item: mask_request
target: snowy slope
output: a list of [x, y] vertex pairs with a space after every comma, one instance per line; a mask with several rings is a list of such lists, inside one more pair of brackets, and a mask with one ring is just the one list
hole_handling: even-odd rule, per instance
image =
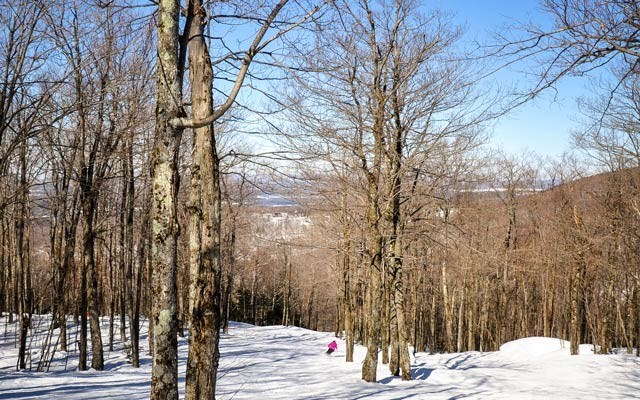
[[[221, 344], [221, 365], [217, 399], [297, 399], [320, 400], [347, 399], [457, 399], [465, 398], [489, 399], [621, 399], [640, 398], [640, 361], [634, 356], [623, 354], [605, 356], [589, 354], [569, 356], [567, 342], [548, 338], [529, 338], [505, 344], [499, 352], [485, 353], [473, 352], [435, 355], [419, 354], [412, 360], [414, 381], [406, 382], [389, 376], [387, 366], [380, 365], [377, 384], [367, 384], [360, 380], [360, 366], [365, 354], [365, 348], [356, 347], [355, 363], [344, 363], [344, 342], [338, 340], [339, 350], [331, 356], [323, 354], [327, 344], [334, 339], [331, 334], [283, 326], [257, 327], [244, 324], [233, 324], [229, 334], [223, 336]], [[148, 399], [150, 372], [150, 358], [145, 353], [140, 370], [132, 368], [127, 364], [121, 343], [117, 343], [113, 353], [105, 353], [106, 371], [76, 372], [77, 354], [71, 352], [66, 359], [62, 353], [49, 373], [15, 372], [16, 350], [14, 346], [13, 326], [0, 319], [0, 399]], [[184, 365], [186, 354], [186, 340], [180, 339], [180, 391], [184, 390]], [[590, 346], [583, 346], [584, 353], [590, 353]], [[105, 322], [105, 339], [106, 343], [108, 326]], [[146, 350], [146, 336], [141, 342]], [[65, 360], [68, 368], [64, 371]]]

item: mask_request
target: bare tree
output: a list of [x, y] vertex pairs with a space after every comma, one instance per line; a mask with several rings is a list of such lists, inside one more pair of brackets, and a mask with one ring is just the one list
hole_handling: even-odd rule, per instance
[[608, 69], [616, 72], [610, 77], [613, 83], [608, 90], [608, 102], [615, 97], [626, 81], [636, 79], [640, 47], [638, 43], [639, 6], [634, 1], [618, 0], [604, 2], [595, 0], [542, 0], [542, 9], [552, 18], [552, 26], [548, 28], [535, 25], [522, 25], [503, 30], [508, 34], [499, 34], [496, 45], [490, 46], [489, 57], [499, 56], [502, 61], [500, 68], [518, 63], [531, 61], [535, 64], [533, 85], [523, 89], [515, 103], [522, 104], [550, 88], [554, 88], [559, 81], [568, 76], [585, 76]]
[[[219, 161], [216, 152], [213, 124], [225, 114], [235, 102], [253, 60], [268, 45], [312, 16], [318, 7], [305, 14], [297, 21], [283, 23], [273, 36], [267, 38], [267, 33], [288, 1], [282, 0], [264, 17], [257, 17], [260, 27], [248, 49], [238, 58], [233, 54], [231, 58], [240, 61], [232, 88], [220, 106], [213, 108], [213, 73], [209, 51], [204, 37], [204, 27], [209, 22], [202, 1], [188, 1], [184, 34], [179, 36], [179, 1], [159, 1], [158, 60], [158, 96], [156, 145], [152, 170], [154, 193], [154, 274], [158, 277], [154, 295], [157, 306], [154, 312], [154, 323], [162, 323], [161, 331], [154, 328], [155, 341], [152, 398], [174, 398], [177, 394], [175, 325], [176, 301], [176, 263], [175, 259], [177, 230], [175, 212], [177, 157], [180, 135], [185, 128], [193, 128], [195, 133], [195, 149], [191, 187], [191, 251], [190, 318], [190, 350], [186, 392], [188, 398], [214, 398], [218, 355], [220, 284], [220, 204]], [[183, 117], [182, 86], [188, 48], [191, 86], [192, 116]], [[162, 349], [156, 346], [162, 342]]]
[[160, 0], [158, 4], [158, 37], [156, 126], [154, 146], [152, 151], [151, 166], [152, 200], [152, 263], [153, 285], [152, 293], [153, 343], [153, 363], [152, 370], [151, 399], [178, 399], [177, 376], [177, 296], [176, 292], [177, 264], [177, 237], [179, 233], [176, 206], [178, 186], [177, 176], [178, 166], [178, 153], [183, 128], [173, 127], [169, 121], [181, 114], [182, 85], [179, 70], [182, 66], [179, 63], [179, 24], [180, 2], [175, 0]]
[[[47, 124], [56, 116], [51, 111], [50, 103], [54, 82], [50, 82], [45, 60], [51, 45], [44, 40], [42, 18], [45, 9], [42, 5], [19, 1], [0, 5], [0, 40], [2, 44], [0, 48], [0, 107], [0, 183], [11, 189], [0, 194], [0, 212], [3, 248], [0, 255], [0, 275], [3, 282], [0, 286], [0, 307], [18, 313], [20, 321], [20, 339], [17, 369], [26, 369], [27, 345], [27, 336], [30, 328], [34, 302], [32, 284], [30, 245], [31, 241], [31, 191], [34, 180], [31, 173], [38, 164], [34, 159], [33, 152], [28, 150], [34, 139], [45, 130]], [[13, 212], [13, 228], [8, 221], [9, 205]], [[10, 228], [13, 232], [15, 240], [8, 239]], [[11, 286], [12, 296], [8, 293]]]
[[[367, 271], [366, 329], [367, 357], [363, 365], [363, 380], [375, 381], [379, 338], [382, 338], [383, 362], [387, 359], [387, 337], [392, 337], [392, 372], [398, 375], [401, 367], [403, 379], [411, 378], [407, 346], [408, 328], [405, 322], [403, 259], [407, 224], [416, 211], [408, 207], [417, 184], [431, 174], [436, 154], [448, 154], [448, 142], [459, 151], [476, 147], [479, 129], [470, 129], [472, 125], [480, 126], [489, 115], [486, 109], [470, 111], [477, 95], [471, 87], [471, 71], [462, 64], [448, 62], [452, 56], [449, 52], [460, 32], [448, 26], [445, 18], [437, 13], [419, 17], [417, 4], [408, 1], [393, 4], [369, 2], [343, 4], [330, 35], [323, 32], [317, 39], [319, 48], [309, 58], [309, 69], [320, 74], [300, 74], [298, 93], [294, 94], [300, 105], [291, 116], [299, 125], [297, 136], [291, 134], [297, 151], [303, 151], [306, 158], [314, 156], [321, 160], [315, 168], [344, 181], [341, 185], [359, 185], [358, 189], [348, 186], [363, 199], [361, 203], [368, 260], [365, 264]], [[381, 310], [390, 310], [390, 319], [379, 315]], [[336, 210], [346, 208], [336, 199]], [[350, 235], [346, 231], [342, 235], [346, 244]], [[317, 59], [331, 67], [318, 64]], [[344, 258], [349, 253], [343, 248]]]
[[584, 128], [573, 133], [573, 139], [576, 147], [598, 162], [599, 166], [604, 167], [609, 171], [616, 171], [640, 166], [640, 141], [638, 119], [640, 115], [640, 100], [638, 88], [639, 80], [638, 74], [634, 74], [616, 85], [615, 96], [610, 96], [614, 89], [610, 83], [601, 88], [596, 88], [601, 94], [592, 100], [583, 100], [580, 105], [581, 111], [584, 116]]

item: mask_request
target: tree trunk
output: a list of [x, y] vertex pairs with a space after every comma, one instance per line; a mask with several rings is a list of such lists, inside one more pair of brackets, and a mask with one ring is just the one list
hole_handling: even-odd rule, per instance
[[367, 314], [364, 321], [366, 333], [366, 341], [367, 353], [362, 368], [362, 380], [369, 382], [376, 382], [378, 355], [378, 343], [380, 330], [381, 267], [382, 239], [378, 231], [378, 220], [379, 212], [378, 207], [377, 182], [370, 185], [369, 194], [368, 229], [367, 228], [369, 260], [369, 283], [367, 293]]
[[582, 290], [584, 275], [586, 270], [585, 251], [585, 241], [583, 237], [583, 233], [584, 227], [576, 206], [574, 206], [573, 211], [574, 222], [578, 238], [575, 265], [571, 285], [571, 305], [570, 338], [570, 349], [571, 355], [579, 355], [579, 346], [582, 336], [582, 322], [583, 318], [582, 314], [583, 290]]
[[[411, 371], [408, 347], [407, 327], [405, 319], [404, 289], [403, 286], [403, 251], [402, 242], [397, 233], [400, 229], [399, 220], [399, 209], [400, 203], [398, 197], [394, 207], [393, 217], [394, 233], [390, 239], [389, 256], [392, 260], [391, 274], [390, 278], [391, 280], [392, 312], [391, 316], [392, 348], [392, 354], [390, 366], [391, 373], [396, 376], [401, 374], [403, 380], [411, 380]], [[399, 188], [399, 176], [397, 182]], [[394, 192], [399, 194], [399, 190]]]
[[[389, 358], [390, 342], [394, 341], [390, 337], [391, 324], [390, 322], [391, 292], [390, 288], [391, 284], [390, 271], [389, 273], [387, 264], [384, 259], [382, 262], [382, 267], [381, 278], [382, 276], [381, 311], [380, 336], [381, 358], [382, 364], [386, 365], [389, 364]], [[392, 328], [396, 329], [397, 327]]]
[[120, 292], [120, 285], [115, 283], [116, 278], [113, 264], [112, 249], [113, 234], [111, 229], [108, 230], [110, 231], [109, 238], [109, 282], [110, 290], [109, 313], [109, 338], [108, 351], [112, 352], [114, 347], [113, 346], [115, 330], [114, 324], [115, 320], [116, 294]]
[[394, 291], [394, 306], [396, 313], [397, 321], [398, 341], [400, 368], [402, 372], [402, 380], [412, 380], [409, 353], [407, 343], [407, 331], [404, 312], [404, 292], [402, 284], [401, 270], [398, 270], [396, 280]]
[[454, 329], [452, 297], [449, 292], [448, 277], [447, 267], [448, 265], [448, 247], [449, 211], [448, 206], [445, 206], [444, 210], [444, 252], [443, 259], [441, 262], [441, 279], [444, 313], [445, 335], [445, 344], [447, 352], [454, 352]]
[[178, 37], [180, 4], [179, 0], [159, 0], [158, 5], [157, 95], [155, 140], [151, 158], [152, 202], [152, 252], [151, 256], [153, 281], [152, 288], [153, 350], [152, 374], [150, 400], [178, 400], [177, 357], [177, 239], [179, 232], [176, 207], [178, 187], [178, 152], [182, 129], [174, 128], [169, 122], [180, 115], [181, 83], [178, 76]]
[[119, 276], [120, 286], [118, 291], [119, 295], [119, 303], [120, 325], [119, 329], [121, 342], [126, 344], [126, 333], [127, 297], [129, 292], [128, 287], [127, 265], [128, 261], [127, 257], [129, 257], [128, 252], [132, 250], [127, 248], [130, 244], [127, 240], [127, 230], [131, 228], [127, 224], [128, 222], [125, 217], [128, 212], [128, 198], [134, 195], [129, 193], [128, 162], [126, 155], [123, 155], [123, 159], [122, 189], [122, 193], [120, 201], [120, 209], [118, 214], [119, 224], [118, 250], [119, 256]]
[[0, 206], [0, 317], [3, 317], [6, 309], [9, 315], [11, 312], [8, 308], [7, 296], [9, 291], [8, 284], [10, 282], [7, 278], [8, 272], [6, 267], [5, 258], [6, 250], [5, 252], [6, 244], [6, 231], [4, 222], [5, 220], [5, 210], [4, 206]]
[[253, 325], [257, 325], [257, 276], [259, 264], [259, 260], [256, 258], [255, 264], [252, 277], [252, 281], [250, 301], [251, 307], [251, 318]]
[[[142, 288], [142, 278], [149, 255], [148, 247], [149, 239], [149, 212], [145, 211], [142, 218], [141, 230], [138, 243], [137, 254], [137, 270], [135, 274], [135, 285], [132, 285], [133, 292], [131, 298], [132, 303], [130, 307], [130, 327], [132, 366], [137, 369], [140, 365], [140, 315]], [[149, 335], [152, 335], [151, 329]]]
[[[463, 336], [464, 332], [463, 328], [464, 324], [465, 300], [465, 296], [462, 294], [466, 292], [466, 289], [458, 291], [459, 295], [458, 320], [457, 329], [457, 337], [456, 346], [457, 352], [463, 352]], [[463, 287], [467, 284], [463, 282]]]
[[[191, 171], [191, 204], [190, 247], [191, 255], [189, 307], [190, 311], [190, 342], [186, 376], [185, 399], [190, 400], [214, 399], [219, 356], [218, 346], [220, 323], [220, 218], [221, 200], [219, 166], [213, 124], [194, 129], [194, 147]], [[207, 13], [201, 0], [190, 0], [188, 4], [188, 13], [192, 13], [193, 19], [189, 26], [189, 57], [193, 118], [198, 120], [203, 119], [213, 114], [213, 72], [208, 49], [203, 36]]]
[[91, 203], [83, 207], [85, 211], [84, 259], [84, 268], [86, 272], [88, 281], [88, 288], [87, 292], [88, 296], [88, 309], [90, 320], [92, 359], [91, 365], [94, 370], [104, 370], [104, 362], [99, 315], [99, 309], [98, 282], [95, 258], [95, 235], [93, 222], [95, 213], [95, 198], [91, 198], [87, 201]]
[[284, 255], [285, 269], [285, 289], [283, 305], [283, 312], [282, 325], [287, 326], [289, 325], [289, 314], [291, 294], [291, 263], [288, 256], [286, 250]]
[[236, 223], [234, 217], [231, 223], [229, 237], [227, 241], [227, 257], [226, 284], [223, 299], [223, 305], [222, 309], [223, 315], [223, 320], [222, 327], [224, 332], [228, 334], [229, 328], [229, 323], [231, 304], [231, 296], [233, 289], [233, 279], [235, 272], [235, 261]]
[[446, 352], [454, 352], [454, 337], [453, 320], [451, 298], [449, 293], [447, 269], [447, 261], [443, 260], [441, 264], [441, 279], [443, 302], [443, 306], [445, 330], [445, 334]]
[[87, 344], [88, 344], [87, 333], [87, 308], [88, 310], [87, 301], [87, 272], [84, 266], [84, 252], [83, 254], [80, 269], [81, 280], [80, 285], [80, 302], [79, 306], [80, 322], [80, 331], [79, 354], [79, 363], [78, 368], [81, 372], [87, 370], [87, 363], [88, 357], [87, 353], [88, 349]]
[[62, 351], [67, 351], [68, 346], [66, 324], [67, 316], [67, 312], [65, 300], [65, 283], [67, 274], [71, 271], [75, 271], [75, 266], [74, 262], [75, 258], [76, 236], [76, 232], [80, 214], [77, 209], [79, 194], [78, 186], [75, 186], [70, 204], [70, 219], [65, 223], [64, 234], [64, 246], [61, 264], [61, 269], [59, 273], [57, 285], [56, 302], [58, 304], [60, 331], [60, 346]]
[[475, 351], [476, 349], [475, 337], [476, 333], [475, 330], [477, 326], [475, 323], [474, 319], [478, 309], [478, 303], [480, 294], [479, 287], [479, 282], [476, 280], [473, 285], [473, 296], [471, 301], [467, 308], [466, 324], [467, 330], [467, 351]]
[[391, 276], [389, 277], [391, 288], [392, 286], [391, 296], [393, 296], [392, 305], [389, 316], [390, 320], [390, 343], [391, 341], [390, 349], [391, 353], [390, 356], [389, 367], [390, 373], [394, 376], [400, 376], [400, 344], [398, 328], [397, 311], [396, 306], [395, 295], [395, 276]]
[[351, 235], [351, 230], [347, 215], [346, 204], [346, 190], [343, 191], [341, 210], [341, 217], [344, 231], [343, 234], [342, 261], [342, 284], [343, 284], [341, 300], [344, 319], [344, 326], [346, 338], [345, 362], [353, 362], [354, 342], [354, 330], [353, 311], [351, 303], [350, 261]]
[[307, 318], [306, 327], [309, 329], [313, 329], [312, 322], [313, 317], [314, 313], [314, 309], [315, 305], [314, 306], [315, 296], [315, 279], [313, 279], [313, 281], [309, 297], [307, 304]]
[[28, 215], [29, 217], [28, 204], [29, 200], [26, 173], [27, 164], [26, 161], [27, 143], [23, 142], [20, 147], [19, 211], [18, 217], [16, 221], [16, 259], [19, 273], [18, 274], [19, 279], [14, 289], [18, 289], [20, 294], [19, 303], [19, 316], [20, 326], [18, 360], [18, 369], [22, 370], [26, 368], [27, 340], [28, 330], [30, 328], [32, 307], [31, 286], [30, 282], [31, 278], [29, 260], [29, 252]]
[[[134, 259], [134, 225], [135, 195], [135, 182], [133, 156], [134, 132], [132, 129], [128, 138], [125, 174], [126, 179], [122, 183], [128, 187], [126, 191], [127, 195], [123, 210], [126, 210], [126, 233], [125, 237], [126, 241], [125, 251], [126, 261], [126, 280], [128, 290], [125, 297], [128, 298], [129, 325], [131, 344], [131, 361], [134, 368], [139, 368], [139, 321], [141, 282], [141, 278], [143, 269], [145, 252], [144, 234], [142, 234], [138, 246], [138, 258], [137, 263]], [[142, 224], [143, 226], [142, 231], [146, 231], [146, 213], [144, 213]], [[134, 271], [134, 266], [137, 266], [137, 271]]]

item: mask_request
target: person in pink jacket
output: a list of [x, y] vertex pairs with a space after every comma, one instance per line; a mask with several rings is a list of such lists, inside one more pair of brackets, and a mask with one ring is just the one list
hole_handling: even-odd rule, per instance
[[334, 340], [328, 345], [328, 349], [326, 353], [329, 354], [330, 354], [337, 350], [337, 346], [338, 348], [336, 341]]

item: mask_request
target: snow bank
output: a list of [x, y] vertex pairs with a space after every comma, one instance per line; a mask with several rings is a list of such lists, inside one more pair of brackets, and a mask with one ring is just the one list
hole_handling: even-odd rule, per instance
[[[529, 337], [505, 343], [500, 348], [499, 355], [504, 358], [515, 361], [526, 361], [537, 360], [550, 357], [570, 355], [570, 342], [559, 338], [539, 337]], [[579, 355], [585, 355], [594, 354], [594, 346], [589, 344], [581, 344], [579, 347]]]
[[500, 356], [515, 361], [529, 361], [556, 355], [566, 355], [570, 354], [570, 344], [568, 341], [556, 338], [542, 337], [529, 337], [505, 343], [500, 348]]

